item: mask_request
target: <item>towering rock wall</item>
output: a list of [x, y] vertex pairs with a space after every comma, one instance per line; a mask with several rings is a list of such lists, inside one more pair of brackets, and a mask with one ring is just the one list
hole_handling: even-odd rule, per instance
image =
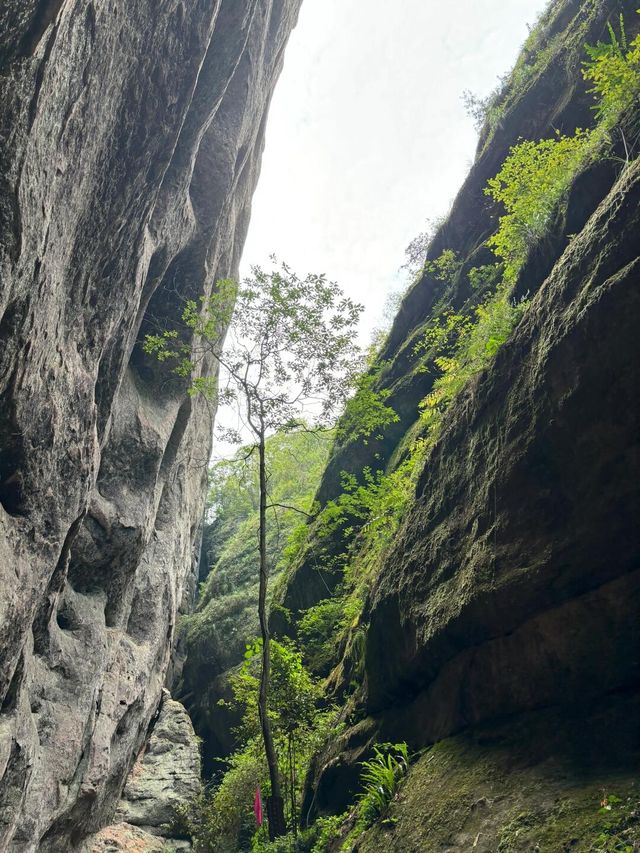
[[138, 344], [145, 332], [173, 324], [184, 300], [210, 291], [217, 278], [235, 273], [247, 226], [251, 196], [257, 177], [269, 101], [300, 0], [10, 0], [0, 10], [0, 625], [0, 851], [69, 850], [87, 834], [107, 822], [160, 699], [178, 613], [188, 603], [193, 585], [213, 412], [203, 402], [186, 398], [185, 389], [164, 367], [148, 363]]
[[[640, 315], [638, 229], [640, 225], [639, 160], [627, 161], [620, 135], [613, 156], [588, 165], [576, 178], [546, 238], [534, 246], [515, 286], [515, 295], [532, 300], [526, 315], [490, 366], [472, 380], [453, 403], [419, 480], [414, 501], [372, 584], [358, 629], [365, 638], [356, 689], [349, 706], [349, 728], [318, 758], [303, 813], [340, 811], [352, 800], [358, 783], [358, 764], [374, 740], [405, 740], [416, 750], [471, 727], [553, 706], [560, 725], [600, 703], [605, 707], [636, 691], [640, 672], [640, 595], [638, 518], [640, 346], [636, 329]], [[523, 54], [500, 105], [499, 120], [485, 127], [474, 166], [429, 251], [433, 260], [445, 249], [455, 250], [462, 263], [457, 276], [445, 283], [426, 272], [405, 298], [382, 355], [385, 364], [380, 381], [401, 418], [381, 441], [336, 447], [320, 489], [321, 501], [337, 495], [341, 469], [357, 472], [390, 459], [417, 420], [419, 401], [428, 393], [437, 372], [420, 370], [415, 345], [442, 307], [468, 311], [479, 298], [467, 281], [469, 268], [494, 261], [485, 245], [501, 212], [482, 192], [519, 138], [538, 139], [590, 125], [592, 101], [580, 73], [585, 44], [608, 39], [606, 24], [623, 14], [630, 38], [639, 30], [636, 6], [628, 2], [582, 3], [560, 0], [551, 5], [536, 34], [538, 47]], [[322, 552], [309, 547], [289, 583], [283, 602], [294, 614], [327, 597], [327, 587], [340, 579], [328, 571], [322, 579]], [[347, 692], [353, 660], [334, 670], [333, 684]], [[632, 753], [615, 742], [620, 726], [607, 731], [609, 754]], [[473, 837], [449, 849], [474, 849]], [[435, 835], [421, 849], [436, 849]]]

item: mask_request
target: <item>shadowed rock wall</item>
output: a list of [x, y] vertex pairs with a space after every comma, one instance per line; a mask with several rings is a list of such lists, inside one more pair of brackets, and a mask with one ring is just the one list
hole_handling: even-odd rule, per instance
[[[606, 23], [623, 13], [629, 33], [637, 31], [638, 19], [634, 3], [624, 0], [584, 3], [579, 0], [553, 0], [538, 26], [537, 49], [524, 49], [519, 60], [519, 70], [505, 87], [498, 118], [482, 129], [474, 163], [448, 214], [429, 247], [428, 258], [435, 259], [445, 250], [454, 250], [463, 262], [461, 272], [449, 284], [424, 271], [405, 296], [379, 358], [384, 362], [378, 383], [391, 392], [387, 402], [399, 414], [399, 421], [386, 429], [383, 440], [351, 441], [336, 444], [317, 496], [321, 505], [341, 492], [341, 471], [345, 470], [359, 475], [364, 467], [384, 468], [417, 419], [419, 403], [429, 392], [438, 370], [417, 370], [421, 355], [414, 350], [432, 319], [445, 304], [457, 311], [471, 309], [485, 294], [469, 286], [468, 269], [496, 261], [484, 242], [496, 230], [497, 220], [504, 210], [483, 193], [488, 181], [497, 174], [511, 147], [523, 138], [535, 140], [552, 135], [556, 130], [570, 135], [578, 127], [588, 127], [593, 121], [593, 99], [580, 75], [586, 44], [608, 39]], [[570, 234], [578, 233], [609, 190], [618, 170], [610, 163], [602, 163], [579, 178], [572, 190], [570, 208], [563, 221], [555, 223], [547, 240], [535, 249], [517, 287], [516, 296], [535, 294], [568, 244]], [[334, 587], [340, 575], [323, 570], [312, 548], [290, 579], [281, 603], [295, 614], [326, 597], [327, 586]], [[287, 630], [275, 617], [274, 626]]]
[[177, 614], [190, 600], [195, 576], [213, 412], [201, 401], [187, 399], [184, 387], [161, 366], [151, 364], [136, 345], [146, 331], [173, 324], [184, 299], [209, 292], [217, 278], [236, 273], [258, 172], [267, 110], [289, 32], [295, 23], [300, 0], [39, 0], [11, 0], [0, 9], [0, 625], [0, 851], [67, 850], [108, 820], [157, 706], [168, 667]]

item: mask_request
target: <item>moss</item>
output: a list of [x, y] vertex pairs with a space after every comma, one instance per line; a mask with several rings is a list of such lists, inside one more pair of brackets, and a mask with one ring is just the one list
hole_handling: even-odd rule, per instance
[[[516, 853], [520, 851], [535, 849], [537, 844], [540, 850], [605, 851], [636, 851], [640, 842], [640, 815], [637, 811], [640, 791], [634, 781], [620, 780], [618, 784], [619, 794], [608, 794], [598, 785], [587, 786], [554, 804], [551, 808], [521, 813], [502, 828], [499, 834], [498, 853]], [[605, 797], [613, 801], [605, 807], [600, 805]]]
[[444, 740], [426, 751], [412, 766], [400, 794], [391, 806], [391, 823], [371, 829], [358, 841], [358, 853], [447, 850], [451, 853], [607, 853], [618, 851], [630, 853], [640, 850], [640, 788], [635, 770], [638, 756], [637, 734], [634, 730], [638, 701], [620, 700], [603, 709], [595, 709], [588, 720], [561, 709], [540, 712]]

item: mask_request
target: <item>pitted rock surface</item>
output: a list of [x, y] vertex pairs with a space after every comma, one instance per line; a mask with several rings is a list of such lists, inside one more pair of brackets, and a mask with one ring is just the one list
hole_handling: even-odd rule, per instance
[[145, 332], [174, 326], [185, 300], [211, 292], [217, 279], [236, 274], [258, 173], [268, 105], [301, 0], [10, 0], [0, 8], [0, 646], [0, 851], [69, 851], [111, 818], [132, 762], [141, 747], [168, 671], [177, 616], [190, 602], [194, 585], [213, 413], [203, 401], [188, 399], [183, 385], [140, 351]]
[[187, 803], [195, 798], [201, 790], [201, 774], [199, 746], [190, 718], [181, 704], [167, 697], [163, 702], [158, 720], [155, 724], [147, 745], [137, 760], [128, 779], [115, 815], [115, 819], [166, 835], [166, 828], [175, 817], [176, 806]]
[[181, 704], [171, 699], [169, 692], [164, 690], [162, 705], [149, 738], [130, 772], [112, 824], [87, 841], [84, 848], [85, 853], [95, 853], [133, 849], [143, 851], [192, 848], [188, 841], [174, 837], [173, 825], [179, 805], [188, 805], [201, 791], [201, 771], [199, 745], [190, 718]]

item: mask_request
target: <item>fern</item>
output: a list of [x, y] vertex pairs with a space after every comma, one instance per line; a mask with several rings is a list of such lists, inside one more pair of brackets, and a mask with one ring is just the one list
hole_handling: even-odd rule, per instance
[[360, 832], [365, 830], [384, 814], [397, 791], [401, 781], [408, 769], [408, 749], [406, 743], [390, 744], [386, 743], [374, 747], [374, 757], [370, 760], [362, 763], [363, 769], [361, 780], [363, 784], [363, 790], [358, 799], [358, 815], [356, 823], [356, 830]]

